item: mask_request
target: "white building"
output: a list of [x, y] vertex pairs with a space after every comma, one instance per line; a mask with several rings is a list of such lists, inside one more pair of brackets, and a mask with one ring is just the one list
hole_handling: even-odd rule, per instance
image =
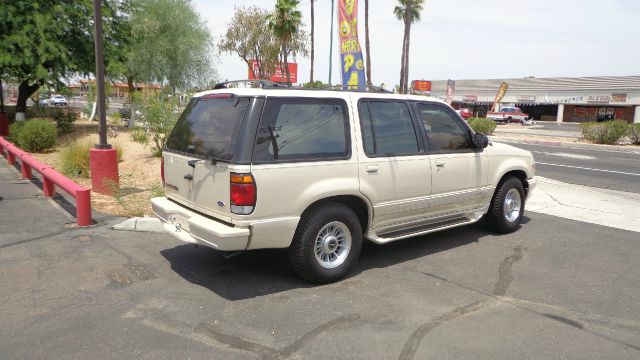
[[[500, 103], [519, 106], [534, 119], [563, 122], [582, 122], [616, 118], [640, 124], [640, 76], [625, 76], [621, 77], [535, 78], [472, 80], [456, 80], [452, 105], [457, 108], [464, 107], [470, 108], [479, 116], [485, 115], [494, 100], [500, 84], [506, 82], [509, 86], [508, 91]], [[432, 96], [444, 99], [447, 88], [447, 80], [432, 81]]]

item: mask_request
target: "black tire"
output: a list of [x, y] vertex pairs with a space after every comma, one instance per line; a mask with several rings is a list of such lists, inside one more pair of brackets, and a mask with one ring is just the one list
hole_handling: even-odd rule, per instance
[[[525, 196], [524, 186], [520, 179], [513, 177], [508, 177], [500, 182], [492, 198], [488, 212], [484, 216], [485, 221], [491, 230], [500, 233], [512, 233], [518, 229], [524, 212]], [[505, 213], [505, 202], [508, 192], [513, 189], [516, 189], [520, 196], [520, 201], [519, 214], [513, 221], [509, 221]]]
[[510, 116], [507, 120], [507, 124], [510, 124], [512, 122], [512, 118]]
[[[292, 243], [289, 249], [289, 260], [294, 271], [302, 278], [313, 283], [327, 283], [342, 279], [356, 262], [362, 246], [362, 229], [358, 217], [350, 208], [340, 203], [331, 202], [318, 205], [306, 211], [299, 224]], [[319, 260], [316, 259], [315, 248], [315, 241], [321, 229], [332, 222], [339, 222], [347, 226], [351, 236], [351, 246], [343, 262], [334, 268], [328, 268], [321, 266]]]

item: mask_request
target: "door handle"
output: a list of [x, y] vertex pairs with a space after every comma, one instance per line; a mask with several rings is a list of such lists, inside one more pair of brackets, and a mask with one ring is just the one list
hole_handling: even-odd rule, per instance
[[184, 179], [189, 180], [193, 180], [193, 175], [189, 174], [185, 174], [184, 177]]
[[367, 165], [366, 168], [367, 173], [377, 173], [379, 169], [379, 166], [377, 165]]
[[443, 160], [436, 160], [435, 163], [437, 167], [444, 167], [446, 164], [447, 163]]

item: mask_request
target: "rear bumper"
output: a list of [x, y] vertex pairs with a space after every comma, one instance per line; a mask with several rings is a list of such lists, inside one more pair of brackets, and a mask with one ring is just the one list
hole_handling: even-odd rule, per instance
[[173, 202], [164, 197], [159, 197], [151, 199], [153, 210], [156, 216], [163, 222], [165, 230], [180, 240], [187, 243], [198, 244], [223, 251], [238, 251], [247, 249], [249, 243], [250, 231], [249, 227], [240, 227], [228, 225], [203, 216]]

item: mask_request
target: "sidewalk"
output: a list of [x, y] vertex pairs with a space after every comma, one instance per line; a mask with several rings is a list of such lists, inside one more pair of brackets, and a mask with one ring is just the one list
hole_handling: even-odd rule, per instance
[[541, 177], [536, 177], [537, 185], [526, 205], [526, 209], [530, 211], [595, 224], [631, 231], [640, 232], [640, 194], [596, 188], [565, 183]]

